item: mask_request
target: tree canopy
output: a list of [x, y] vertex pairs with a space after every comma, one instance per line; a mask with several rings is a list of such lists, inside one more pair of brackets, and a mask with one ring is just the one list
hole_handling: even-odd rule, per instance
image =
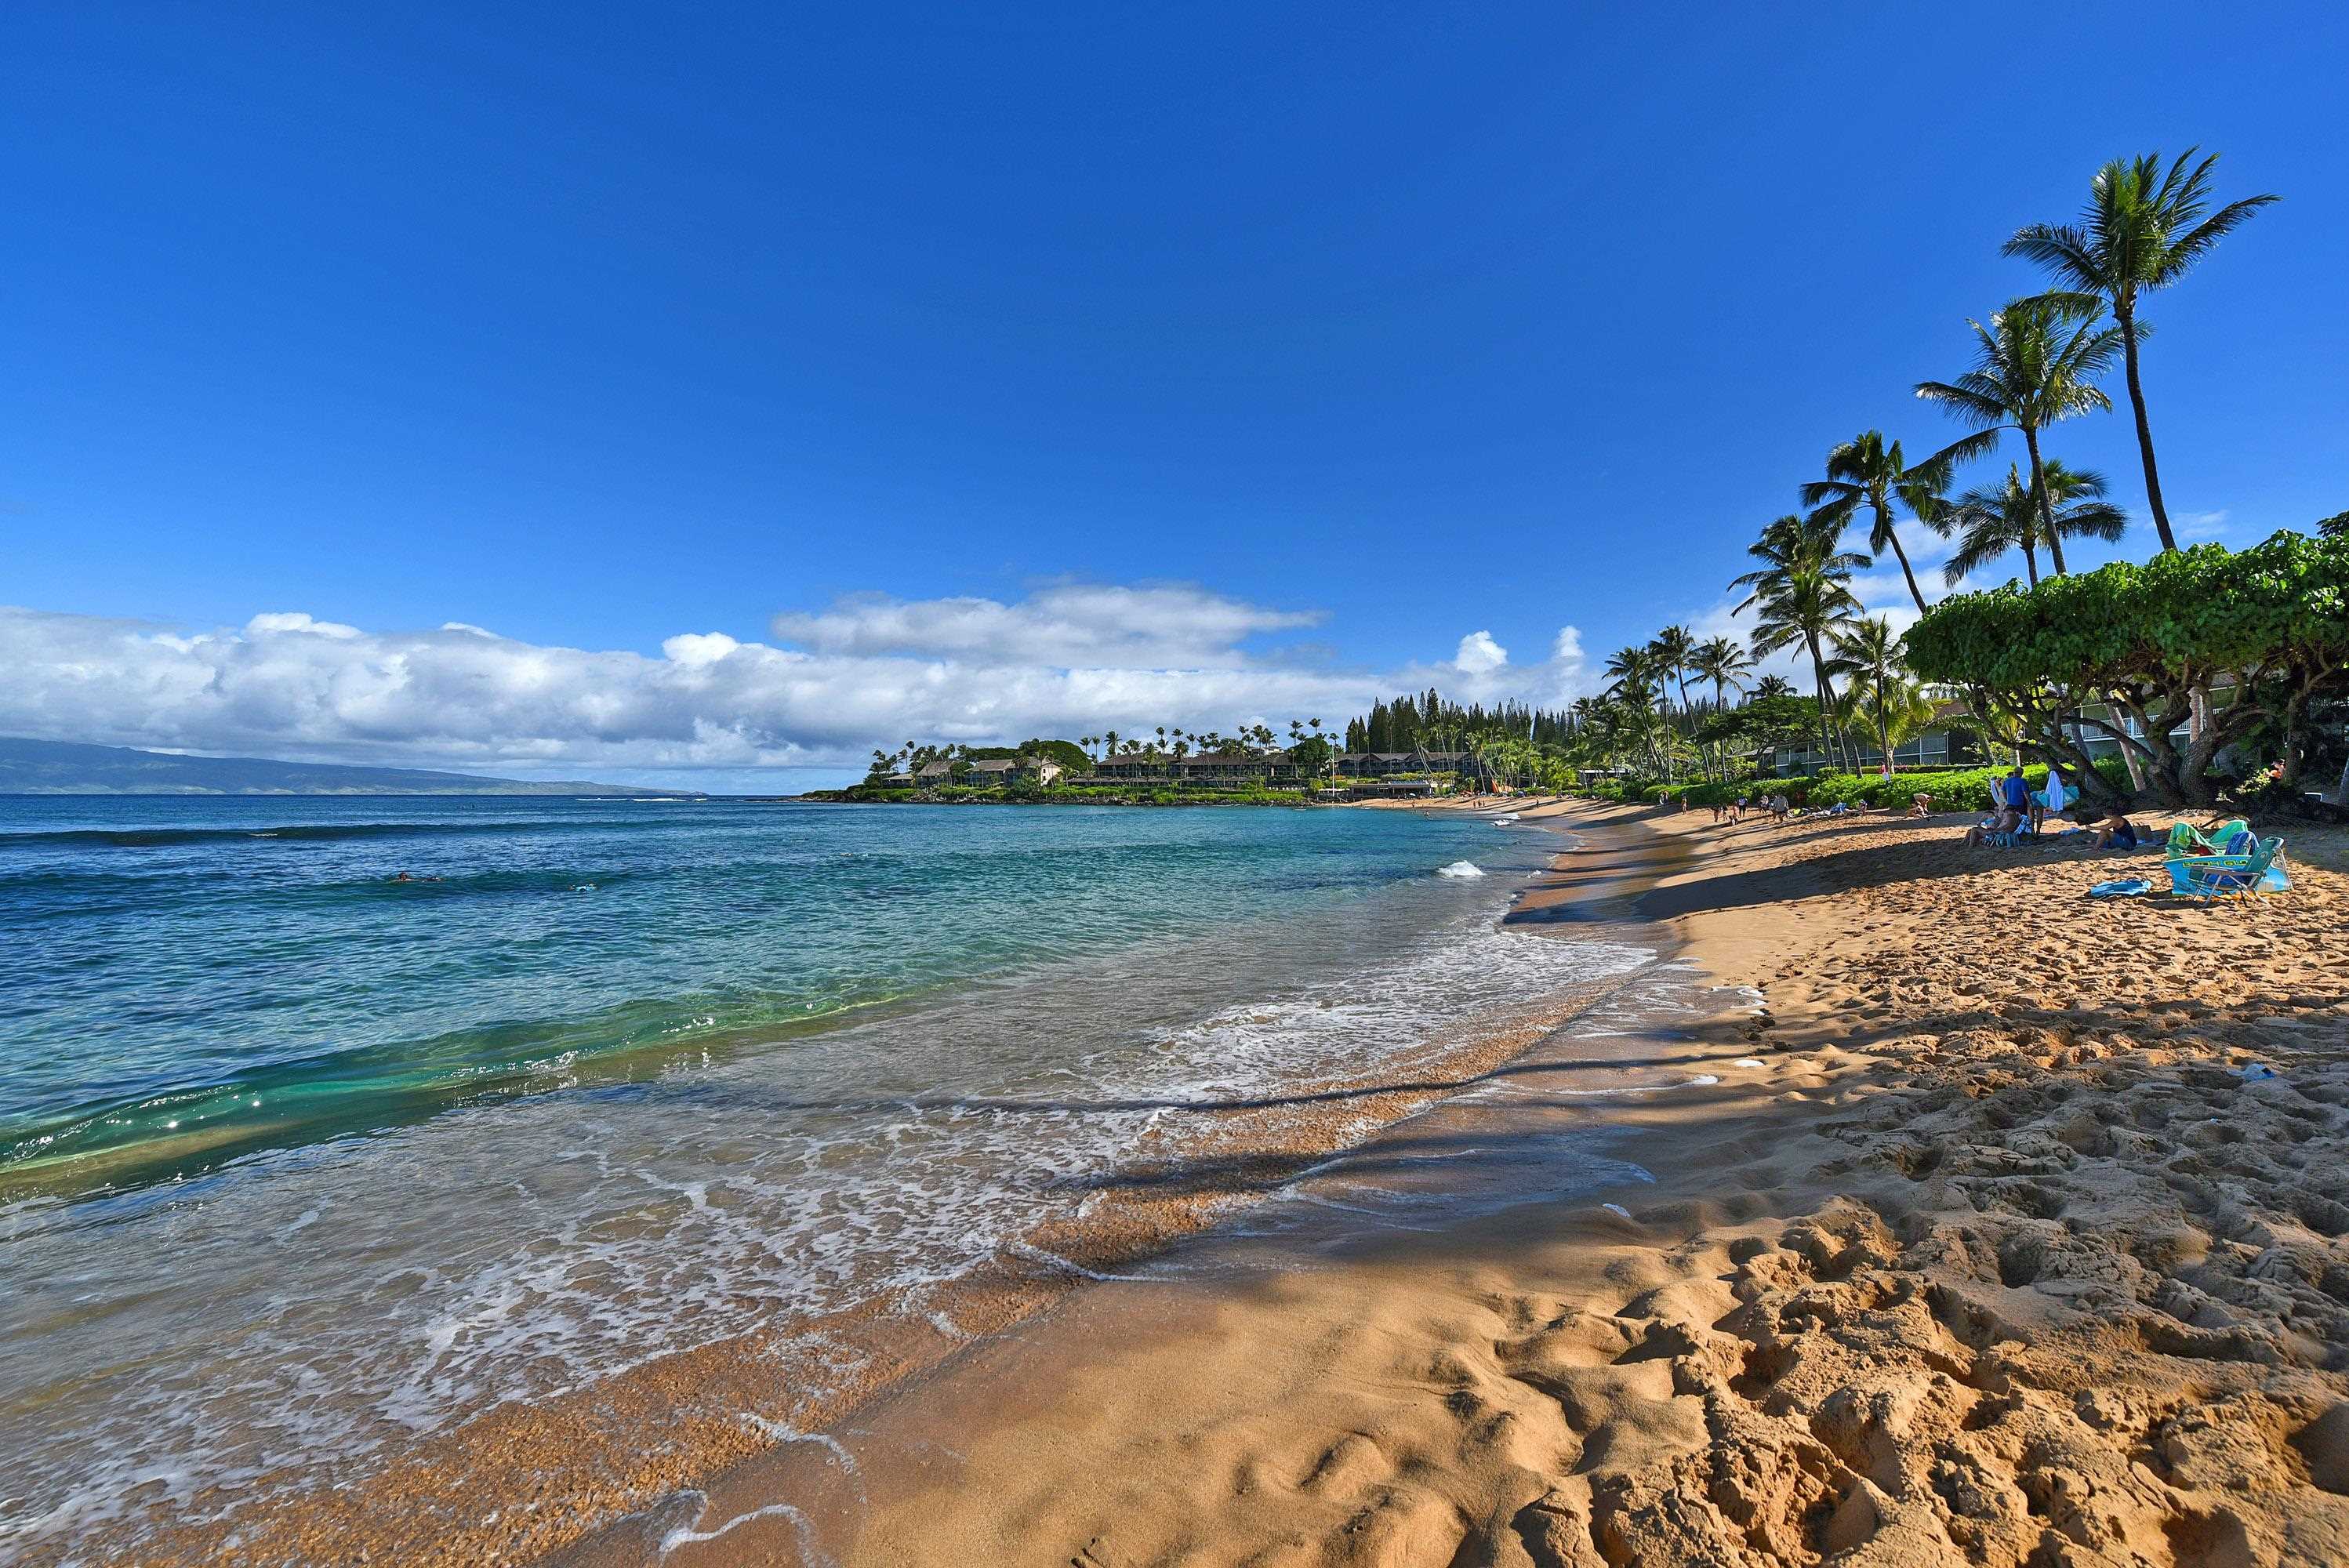
[[[2117, 742], [2161, 805], [2206, 805], [2216, 797], [2209, 767], [2220, 752], [2270, 725], [2282, 727], [2288, 745], [2302, 732], [2312, 700], [2349, 690], [2349, 540], [2283, 532], [2239, 553], [2212, 543], [2158, 555], [2146, 563], [2114, 562], [2093, 572], [1953, 597], [1933, 607], [1907, 635], [1909, 662], [1918, 674], [1969, 692], [1976, 714], [1991, 730], [2079, 772], [2093, 792], [2097, 789], [2083, 736], [2103, 736]], [[2121, 724], [2081, 713], [2088, 704], [2106, 705], [2131, 722]]]

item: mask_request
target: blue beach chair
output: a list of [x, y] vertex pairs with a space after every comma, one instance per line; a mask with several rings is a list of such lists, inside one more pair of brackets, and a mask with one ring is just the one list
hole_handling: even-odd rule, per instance
[[2290, 882], [2281, 863], [2283, 845], [2281, 838], [2258, 839], [2246, 828], [2228, 834], [2213, 853], [2180, 854], [2174, 851], [2166, 859], [2173, 896], [2206, 898], [2290, 890]]

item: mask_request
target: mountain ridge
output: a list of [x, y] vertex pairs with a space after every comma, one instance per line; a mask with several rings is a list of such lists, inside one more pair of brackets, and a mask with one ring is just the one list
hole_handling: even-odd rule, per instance
[[688, 792], [571, 780], [522, 780], [429, 769], [341, 764], [290, 762], [261, 758], [189, 756], [119, 747], [0, 737], [0, 794], [28, 795], [297, 796], [377, 795], [539, 796], [543, 795], [678, 796]]

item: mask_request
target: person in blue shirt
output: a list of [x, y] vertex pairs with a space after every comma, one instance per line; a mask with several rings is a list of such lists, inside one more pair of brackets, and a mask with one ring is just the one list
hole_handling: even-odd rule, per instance
[[2019, 815], [2028, 816], [2032, 805], [2031, 792], [2018, 765], [2001, 781], [2002, 803]]

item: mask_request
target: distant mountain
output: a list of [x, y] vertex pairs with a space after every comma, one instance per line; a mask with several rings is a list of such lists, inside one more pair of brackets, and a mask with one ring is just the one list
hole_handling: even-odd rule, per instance
[[288, 762], [262, 758], [184, 756], [122, 748], [0, 738], [0, 794], [223, 795], [574, 795], [657, 796], [679, 792], [574, 781], [524, 781], [421, 769]]

